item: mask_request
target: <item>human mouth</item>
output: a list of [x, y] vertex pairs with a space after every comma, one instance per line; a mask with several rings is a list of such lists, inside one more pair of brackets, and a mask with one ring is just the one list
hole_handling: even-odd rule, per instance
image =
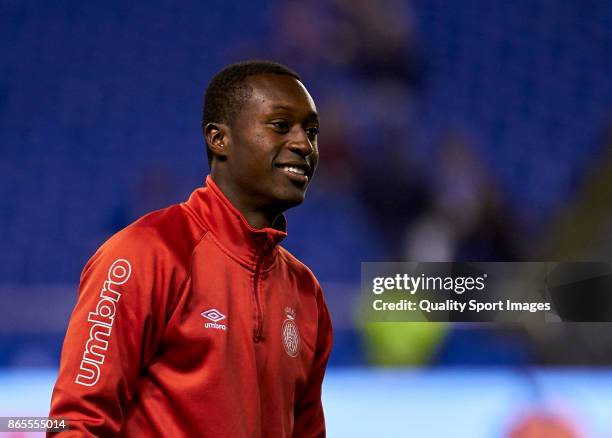
[[305, 175], [305, 171], [304, 170], [297, 167], [291, 166], [281, 166], [280, 168], [288, 172], [295, 173], [293, 174]]
[[309, 181], [309, 166], [307, 165], [285, 164], [281, 164], [276, 166], [287, 176], [291, 179], [298, 182], [305, 183]]

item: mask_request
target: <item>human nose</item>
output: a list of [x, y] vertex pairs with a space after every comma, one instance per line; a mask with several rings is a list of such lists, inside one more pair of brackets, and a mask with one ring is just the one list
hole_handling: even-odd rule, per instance
[[291, 151], [301, 156], [302, 157], [306, 157], [314, 153], [315, 148], [313, 144], [304, 130], [300, 129], [290, 141], [288, 146]]

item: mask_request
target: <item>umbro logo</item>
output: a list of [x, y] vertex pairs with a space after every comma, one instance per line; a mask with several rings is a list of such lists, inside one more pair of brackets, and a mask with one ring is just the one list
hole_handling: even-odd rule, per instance
[[206, 322], [203, 327], [207, 328], [221, 330], [226, 330], [227, 326], [224, 324], [219, 324], [218, 322], [225, 319], [226, 315], [223, 314], [219, 311], [213, 308], [208, 310], [201, 313], [201, 316], [213, 322]]
[[217, 322], [226, 318], [227, 317], [217, 310], [213, 308], [214, 309], [211, 309], [201, 313], [202, 316], [214, 322]]

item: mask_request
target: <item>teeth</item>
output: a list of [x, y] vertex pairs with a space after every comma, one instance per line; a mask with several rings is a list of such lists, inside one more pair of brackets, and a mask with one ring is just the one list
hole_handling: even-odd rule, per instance
[[300, 175], [304, 175], [305, 173], [303, 169], [292, 166], [282, 166], [281, 168], [292, 173], [298, 174]]

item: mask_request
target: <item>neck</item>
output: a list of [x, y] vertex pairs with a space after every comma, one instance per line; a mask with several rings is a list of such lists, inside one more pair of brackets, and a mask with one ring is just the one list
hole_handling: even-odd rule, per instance
[[256, 229], [260, 229], [269, 227], [273, 227], [274, 223], [282, 213], [282, 211], [271, 211], [270, 209], [262, 208], [247, 202], [246, 197], [234, 190], [232, 185], [227, 183], [224, 178], [217, 175], [213, 172], [211, 176], [215, 183], [232, 204], [244, 217], [250, 226]]
[[238, 210], [244, 217], [251, 227], [256, 228], [266, 228], [273, 227], [280, 214], [281, 213], [274, 214], [240, 205], [239, 201], [236, 201], [228, 196], [227, 198]]

